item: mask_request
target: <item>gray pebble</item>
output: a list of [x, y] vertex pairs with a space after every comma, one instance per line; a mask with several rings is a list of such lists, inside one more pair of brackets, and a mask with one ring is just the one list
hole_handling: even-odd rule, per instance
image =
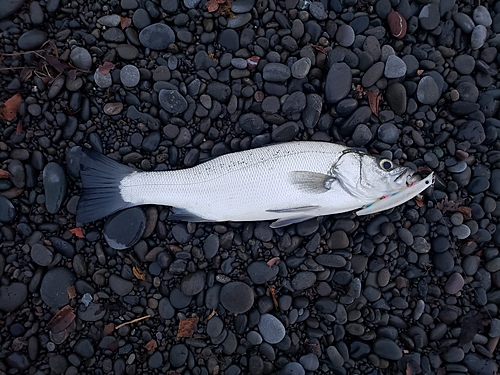
[[52, 262], [53, 258], [53, 253], [45, 246], [41, 244], [37, 243], [32, 246], [30, 254], [33, 261], [39, 265], [42, 266], [47, 266]]
[[59, 308], [69, 303], [68, 288], [74, 285], [76, 278], [74, 274], [68, 268], [58, 267], [49, 270], [43, 278], [40, 289], [41, 298], [46, 305], [52, 308]]
[[305, 371], [303, 367], [300, 363], [296, 362], [290, 362], [283, 367], [279, 373], [279, 375], [305, 375]]
[[121, 20], [119, 15], [115, 14], [110, 14], [112, 15], [106, 15], [102, 17], [101, 17], [96, 21], [100, 24], [104, 26], [111, 27], [115, 27], [119, 25], [120, 25]]
[[474, 50], [480, 49], [484, 44], [486, 40], [487, 36], [487, 28], [483, 25], [478, 25], [474, 27], [474, 28], [471, 35], [471, 48]]
[[14, 206], [10, 200], [3, 196], [0, 196], [0, 222], [6, 223], [11, 221], [15, 218], [16, 214], [16, 210]]
[[139, 35], [139, 39], [142, 45], [148, 48], [155, 50], [163, 50], [167, 48], [170, 44], [175, 42], [175, 34], [172, 28], [162, 23], [157, 23], [148, 26], [141, 30]]
[[327, 75], [325, 83], [325, 98], [328, 103], [335, 104], [337, 103], [346, 97], [350, 91], [352, 82], [352, 74], [351, 70], [348, 65], [342, 62], [343, 63], [334, 63], [330, 68]]
[[478, 5], [480, 6], [475, 7], [473, 13], [473, 19], [477, 26], [478, 25], [482, 25], [486, 27], [488, 27], [492, 25], [492, 18], [490, 13], [487, 8], [482, 5]]
[[437, 84], [435, 80], [430, 76], [425, 76], [419, 81], [417, 89], [417, 97], [419, 101], [423, 104], [435, 105], [438, 101], [440, 97], [440, 92]]
[[445, 291], [450, 294], [456, 294], [460, 291], [461, 291], [464, 285], [464, 279], [461, 274], [457, 273], [455, 273], [450, 276], [445, 285], [444, 288]]
[[305, 78], [308, 74], [311, 68], [311, 60], [307, 57], [303, 57], [295, 62], [292, 66], [291, 69], [291, 73], [294, 78], [300, 79]]
[[136, 66], [132, 65], [125, 65], [120, 71], [120, 79], [123, 85], [127, 87], [134, 87], [139, 83], [140, 79], [140, 74], [139, 70]]
[[189, 352], [188, 348], [183, 344], [178, 344], [174, 346], [173, 346], [170, 352], [169, 360], [173, 367], [180, 367], [184, 365], [188, 357], [189, 353]]
[[403, 353], [400, 347], [392, 340], [385, 338], [379, 338], [374, 342], [373, 347], [374, 352], [379, 356], [386, 359], [393, 360], [397, 360], [402, 359]]
[[254, 293], [252, 289], [245, 283], [235, 281], [237, 282], [231, 282], [223, 286], [220, 293], [220, 300], [222, 304], [229, 312], [239, 314], [247, 312], [253, 306], [254, 300]]
[[130, 293], [130, 292], [133, 288], [133, 282], [126, 280], [119, 276], [112, 274], [109, 278], [109, 286], [113, 292], [120, 296], [124, 296]]
[[292, 279], [291, 284], [293, 289], [297, 291], [299, 291], [307, 289], [313, 286], [316, 281], [317, 277], [316, 276], [313, 272], [305, 271], [301, 271], [303, 272], [300, 272]]
[[174, 115], [180, 114], [185, 112], [188, 108], [188, 104], [186, 100], [178, 90], [172, 90], [162, 89], [159, 94], [159, 100], [162, 107], [164, 109], [168, 112]]
[[70, 52], [70, 57], [75, 67], [79, 69], [85, 70], [89, 70], [92, 66], [92, 58], [89, 52], [84, 48], [80, 47], [76, 47]]
[[105, 239], [109, 246], [115, 249], [125, 249], [131, 247], [137, 243], [143, 234], [146, 224], [146, 216], [141, 208], [137, 207], [131, 207], [133, 208], [126, 209], [115, 214], [108, 218], [104, 226], [103, 233]]
[[60, 209], [67, 192], [67, 180], [63, 169], [59, 164], [52, 162], [46, 165], [43, 171], [43, 180], [47, 211], [52, 214], [57, 213]]
[[26, 300], [28, 296], [28, 287], [24, 283], [14, 282], [9, 285], [4, 285], [0, 286], [0, 310], [7, 312], [12, 312], [17, 310]]
[[26, 51], [38, 49], [44, 43], [47, 41], [47, 33], [40, 30], [35, 29], [24, 32], [20, 37], [17, 42], [19, 48]]
[[309, 11], [314, 18], [321, 21], [326, 19], [328, 16], [324, 8], [323, 3], [318, 1], [315, 1], [310, 3], [309, 7]]
[[265, 341], [271, 344], [276, 344], [280, 342], [285, 336], [285, 328], [282, 322], [274, 316], [270, 314], [263, 314], [261, 317], [258, 325], [260, 333]]
[[291, 71], [289, 67], [283, 64], [279, 63], [268, 63], [264, 68], [262, 73], [264, 80], [271, 82], [286, 82], [291, 75]]
[[406, 69], [407, 69], [405, 62], [400, 58], [395, 55], [390, 55], [387, 60], [387, 61], [385, 65], [384, 75], [388, 78], [397, 78], [404, 77], [406, 73]]

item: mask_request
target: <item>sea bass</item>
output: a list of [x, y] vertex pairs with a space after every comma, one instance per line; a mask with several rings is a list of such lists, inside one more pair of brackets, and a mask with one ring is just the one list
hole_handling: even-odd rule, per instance
[[378, 212], [394, 207], [411, 199], [433, 184], [433, 174], [422, 180], [409, 168], [395, 165], [391, 160], [367, 154], [345, 146], [331, 143], [305, 141], [279, 144], [223, 155], [191, 168], [179, 170], [149, 172], [136, 170], [110, 159], [95, 151], [82, 149], [80, 164], [83, 191], [77, 207], [77, 221], [83, 223], [93, 221], [128, 207], [148, 204], [172, 206], [172, 212], [168, 219], [194, 222], [252, 221], [273, 220], [272, 228], [282, 227], [316, 217], [360, 209], [356, 214], [361, 215]]

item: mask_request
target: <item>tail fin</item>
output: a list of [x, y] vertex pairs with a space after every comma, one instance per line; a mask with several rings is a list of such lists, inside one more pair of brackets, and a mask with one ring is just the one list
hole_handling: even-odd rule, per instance
[[123, 209], [134, 206], [134, 204], [127, 202], [123, 200], [120, 191], [120, 183], [124, 177], [135, 171], [134, 169], [119, 163], [93, 150], [82, 148], [80, 160], [80, 173], [82, 180], [83, 191], [78, 203], [76, 220], [81, 223], [85, 223], [97, 220], [101, 218]]

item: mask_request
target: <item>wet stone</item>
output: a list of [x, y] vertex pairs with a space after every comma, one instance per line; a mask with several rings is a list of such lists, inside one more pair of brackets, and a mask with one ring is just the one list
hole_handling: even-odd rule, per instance
[[450, 294], [455, 294], [462, 290], [462, 289], [464, 285], [464, 280], [461, 274], [457, 273], [453, 273], [449, 278], [444, 287], [445, 291]]
[[34, 50], [40, 47], [44, 43], [45, 43], [47, 39], [47, 34], [43, 31], [34, 29], [25, 32], [20, 36], [17, 42], [19, 48], [26, 51], [30, 50]]
[[417, 97], [419, 101], [423, 104], [435, 105], [438, 101], [440, 97], [440, 92], [436, 82], [433, 78], [429, 76], [425, 76], [419, 81], [417, 89]]
[[28, 296], [28, 287], [24, 283], [14, 282], [9, 285], [0, 286], [0, 310], [6, 312], [12, 312], [17, 310], [26, 300]]
[[327, 102], [333, 104], [337, 103], [343, 99], [347, 96], [351, 88], [352, 80], [352, 74], [351, 70], [347, 64], [343, 63], [334, 63], [330, 68], [327, 75], [325, 83], [325, 98]]
[[4, 19], [14, 14], [24, 5], [25, 1], [23, 0], [10, 0], [2, 4], [2, 7], [0, 7], [0, 20]]
[[92, 344], [90, 340], [86, 338], [85, 338], [78, 340], [74, 347], [74, 349], [76, 353], [84, 358], [88, 358], [92, 357], [94, 353], [94, 349]]
[[385, 66], [384, 75], [388, 78], [397, 78], [404, 77], [406, 73], [406, 69], [407, 69], [405, 62], [400, 58], [395, 55], [390, 55], [387, 60]]
[[222, 304], [229, 312], [241, 314], [249, 310], [253, 306], [254, 300], [254, 293], [252, 289], [246, 284], [242, 282], [230, 282], [222, 287], [220, 294], [220, 300]]
[[43, 180], [46, 202], [47, 211], [53, 214], [58, 212], [63, 202], [67, 192], [67, 180], [63, 169], [59, 164], [52, 162], [46, 165], [43, 171]]
[[261, 133], [265, 126], [264, 122], [262, 118], [256, 114], [252, 113], [246, 113], [241, 116], [239, 120], [240, 125], [243, 130], [250, 134], [256, 135]]
[[481, 25], [487, 27], [491, 26], [492, 22], [491, 14], [490, 13], [487, 8], [482, 5], [478, 5], [480, 6], [475, 7], [473, 13], [473, 19], [476, 24]]
[[379, 127], [377, 132], [378, 136], [379, 139], [384, 142], [389, 144], [393, 144], [396, 143], [399, 137], [400, 133], [400, 131], [395, 124], [391, 123], [384, 123]]
[[352, 45], [354, 43], [355, 39], [355, 34], [353, 28], [349, 25], [341, 25], [338, 29], [336, 35], [335, 33], [335, 37], [340, 46], [347, 47], [348, 47]]
[[279, 373], [279, 375], [305, 375], [305, 371], [303, 367], [300, 363], [296, 362], [290, 362], [283, 367]]
[[480, 49], [484, 44], [486, 40], [488, 33], [488, 31], [486, 27], [482, 25], [477, 25], [473, 30], [471, 36], [471, 48], [474, 50]]
[[109, 285], [113, 292], [119, 295], [120, 296], [124, 296], [128, 294], [133, 288], [133, 283], [118, 276], [113, 274], [109, 278]]
[[291, 68], [291, 73], [294, 78], [301, 79], [306, 77], [309, 72], [311, 68], [311, 60], [307, 57], [303, 57], [294, 63]]
[[440, 20], [440, 14], [439, 9], [437, 4], [432, 3], [424, 6], [420, 12], [418, 17], [421, 25], [423, 29], [427, 30], [431, 30], [435, 29], [438, 25]]
[[306, 371], [315, 371], [318, 369], [319, 365], [319, 360], [317, 355], [313, 353], [309, 353], [300, 357], [299, 361], [303, 367]]
[[15, 218], [16, 214], [16, 210], [14, 206], [10, 200], [3, 196], [0, 196], [0, 222], [6, 223], [11, 221]]
[[397, 360], [402, 359], [403, 353], [400, 347], [392, 340], [385, 338], [379, 338], [374, 342], [373, 349], [376, 354], [383, 358], [391, 360]]
[[206, 283], [206, 277], [205, 272], [201, 270], [187, 275], [182, 279], [180, 286], [181, 291], [185, 294], [189, 296], [193, 296], [199, 293], [203, 290]]
[[92, 66], [92, 58], [89, 52], [85, 49], [81, 47], [75, 47], [71, 52], [70, 57], [75, 67], [82, 70], [89, 70]]
[[139, 70], [136, 66], [132, 65], [125, 65], [120, 71], [120, 79], [123, 85], [127, 87], [134, 87], [139, 83], [140, 79], [140, 74]]
[[53, 258], [53, 254], [46, 246], [37, 243], [33, 245], [30, 252], [32, 260], [37, 264], [41, 266], [47, 266], [52, 262]]
[[120, 16], [116, 14], [112, 14], [110, 15], [106, 15], [102, 17], [101, 17], [96, 21], [100, 24], [104, 26], [111, 27], [115, 27], [119, 25], [121, 21]]
[[269, 281], [273, 279], [277, 274], [280, 268], [276, 267], [269, 267], [266, 262], [260, 261], [255, 261], [250, 264], [247, 268], [248, 277], [249, 276], [253, 283], [258, 284], [264, 284]]
[[123, 32], [123, 31], [118, 28], [114, 27], [115, 28], [110, 28], [105, 31], [104, 30], [103, 37], [104, 39], [109, 42], [117, 43], [121, 43], [125, 41], [125, 36]]
[[270, 314], [263, 314], [260, 319], [258, 326], [261, 334], [264, 340], [265, 341], [271, 344], [276, 344], [280, 342], [285, 336], [285, 328], [281, 321], [274, 316]]
[[146, 224], [146, 216], [143, 211], [143, 210], [137, 207], [126, 209], [115, 214], [108, 218], [104, 226], [103, 233], [108, 245], [115, 249], [123, 249], [131, 247], [137, 243], [143, 234]]
[[69, 269], [61, 267], [55, 268], [48, 271], [43, 278], [40, 289], [40, 292], [42, 299], [47, 306], [54, 308], [59, 308], [69, 303], [68, 287], [73, 286], [76, 280], [75, 275]]
[[287, 81], [291, 74], [291, 71], [289, 67], [283, 64], [279, 63], [268, 63], [263, 70], [263, 76], [264, 80], [271, 82], [283, 82]]
[[183, 344], [178, 344], [174, 346], [173, 346], [171, 350], [170, 351], [170, 355], [169, 360], [173, 367], [180, 367], [184, 365], [188, 357], [189, 353], [189, 351], [187, 347]]
[[161, 367], [163, 363], [163, 357], [161, 352], [159, 351], [155, 351], [148, 359], [148, 366], [153, 369], [156, 369]]
[[142, 45], [148, 48], [155, 50], [163, 50], [167, 48], [170, 44], [175, 42], [175, 34], [171, 27], [161, 23], [157, 23], [148, 26], [141, 30], [139, 35], [139, 39]]
[[176, 90], [172, 90], [162, 89], [159, 94], [159, 100], [162, 107], [168, 112], [175, 115], [185, 112], [188, 108], [188, 104], [185, 98]]
[[300, 272], [292, 279], [291, 284], [294, 290], [299, 291], [307, 289], [313, 286], [317, 279], [316, 275], [312, 272], [306, 271], [302, 271], [304, 272]]

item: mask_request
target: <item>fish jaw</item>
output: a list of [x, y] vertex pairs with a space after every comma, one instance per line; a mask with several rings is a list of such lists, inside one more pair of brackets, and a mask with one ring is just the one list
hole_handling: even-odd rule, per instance
[[413, 175], [407, 177], [407, 183], [411, 183], [407, 187], [397, 191], [389, 195], [364, 206], [361, 210], [360, 210], [355, 213], [359, 216], [380, 212], [400, 205], [410, 200], [434, 184], [435, 178], [434, 172], [432, 173], [424, 179], [416, 181]]

